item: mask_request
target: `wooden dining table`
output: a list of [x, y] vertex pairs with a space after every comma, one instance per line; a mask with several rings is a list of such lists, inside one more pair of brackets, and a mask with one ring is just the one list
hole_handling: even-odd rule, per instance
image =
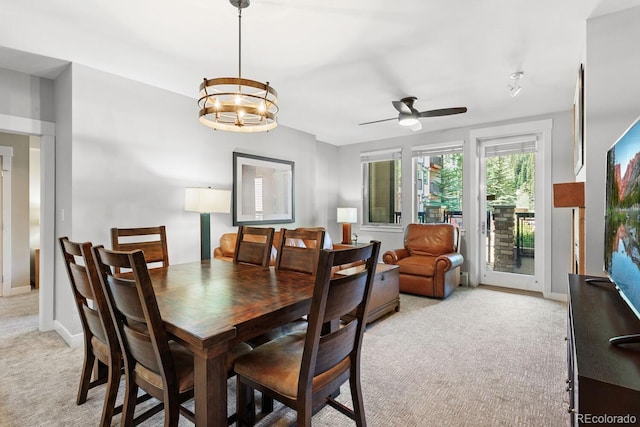
[[288, 271], [277, 271], [272, 268], [266, 269], [256, 266], [211, 259], [149, 270], [159, 308], [167, 331], [173, 338], [191, 350], [194, 355], [194, 393], [196, 426], [227, 426], [227, 381], [226, 358], [227, 351], [235, 345], [299, 318], [309, 312], [313, 292], [314, 280], [310, 275]]

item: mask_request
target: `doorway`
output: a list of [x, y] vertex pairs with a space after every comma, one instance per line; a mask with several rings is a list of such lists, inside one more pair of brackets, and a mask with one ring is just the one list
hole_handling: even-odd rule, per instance
[[485, 219], [481, 222], [480, 283], [532, 291], [543, 291], [539, 285], [543, 282], [536, 279], [536, 252], [540, 250], [540, 245], [536, 245], [536, 214], [535, 157], [537, 149], [537, 135], [523, 135], [516, 137], [483, 140], [479, 146], [480, 158], [480, 215]]
[[551, 295], [551, 265], [550, 250], [544, 250], [551, 247], [550, 224], [546, 223], [551, 217], [551, 140], [552, 120], [542, 120], [473, 130], [470, 133], [470, 143], [465, 148], [465, 158], [474, 160], [465, 162], [465, 187], [470, 190], [464, 195], [465, 215], [469, 220], [467, 226], [467, 241], [472, 255], [468, 261], [470, 286], [484, 284], [540, 292]]
[[[40, 276], [46, 280], [40, 280], [39, 303], [39, 330], [44, 331], [54, 329], [53, 317], [54, 313], [54, 285], [55, 221], [55, 123], [0, 114], [0, 132], [13, 133], [40, 137], [40, 164], [41, 168], [40, 181], [41, 196], [40, 203]], [[6, 243], [7, 233], [6, 222], [3, 239]], [[4, 276], [8, 274], [5, 263]], [[5, 186], [3, 193], [7, 191], [5, 182]]]

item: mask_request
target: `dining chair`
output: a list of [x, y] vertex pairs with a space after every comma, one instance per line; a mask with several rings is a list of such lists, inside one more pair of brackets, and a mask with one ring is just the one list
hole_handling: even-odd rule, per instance
[[245, 263], [258, 265], [264, 268], [269, 268], [273, 244], [274, 232], [274, 228], [260, 228], [256, 227], [240, 226], [238, 230], [233, 261], [235, 263]]
[[[142, 250], [147, 264], [151, 267], [165, 267], [169, 265], [168, 248], [166, 234], [166, 228], [163, 224], [162, 226], [131, 228], [111, 228], [111, 233], [112, 249], [118, 251], [127, 251]], [[121, 273], [120, 267], [115, 267], [115, 273]]]
[[[287, 229], [281, 228], [281, 239], [277, 254], [275, 266], [276, 270], [288, 270], [315, 275], [318, 265], [319, 254], [323, 247], [324, 241], [325, 231], [321, 229]], [[298, 242], [304, 242], [302, 245]]]
[[[255, 425], [255, 407], [254, 388], [297, 411], [297, 426], [310, 426], [313, 412], [326, 403], [354, 420], [359, 427], [366, 426], [360, 376], [361, 347], [365, 328], [365, 319], [381, 242], [374, 241], [366, 246], [340, 250], [323, 250], [320, 256], [306, 332], [288, 334], [261, 346], [236, 361], [235, 370], [237, 377], [237, 426]], [[364, 260], [366, 268], [359, 272], [345, 276], [331, 276], [332, 266]], [[346, 380], [350, 382], [353, 409], [336, 401], [332, 396]], [[356, 316], [350, 319], [342, 317], [355, 310]], [[339, 324], [339, 327], [325, 328], [326, 324]]]
[[[112, 417], [122, 411], [122, 406], [115, 407], [115, 403], [122, 372], [122, 357], [115, 327], [111, 319], [105, 296], [100, 285], [96, 265], [92, 256], [90, 242], [78, 243], [71, 241], [66, 237], [60, 237], [59, 240], [66, 268], [83, 329], [84, 343], [84, 359], [77, 399], [77, 405], [83, 404], [87, 400], [88, 390], [102, 384], [107, 383], [100, 424], [102, 427], [110, 426]], [[92, 372], [95, 366], [96, 378], [91, 382]]]
[[[294, 229], [286, 229], [282, 228], [280, 231], [281, 240], [277, 252], [277, 256], [275, 266], [275, 270], [288, 270], [306, 274], [315, 275], [317, 269], [320, 252], [323, 247], [325, 235], [324, 229], [306, 229], [302, 228]], [[305, 330], [307, 326], [307, 319], [302, 318], [297, 320], [275, 328], [265, 333], [251, 339], [247, 342], [254, 347], [256, 347], [288, 333]], [[267, 413], [271, 411], [272, 405], [270, 401], [263, 399], [263, 407], [262, 412]]]
[[[159, 309], [143, 252], [139, 250], [128, 252], [108, 250], [100, 246], [91, 248], [98, 269], [100, 282], [105, 294], [110, 313], [116, 327], [116, 331], [124, 356], [125, 376], [126, 382], [122, 421], [122, 426], [134, 426], [164, 409], [165, 419], [164, 426], [177, 426], [180, 413], [195, 424], [194, 414], [181, 404], [193, 398], [194, 390], [194, 357], [190, 351], [176, 342], [169, 340]], [[134, 418], [137, 391], [141, 388], [162, 403]], [[227, 368], [229, 375], [233, 375], [233, 364], [236, 358], [251, 351], [251, 347], [246, 344], [241, 344], [229, 350], [227, 358]], [[128, 269], [132, 272], [122, 275], [112, 274], [116, 267]], [[229, 424], [234, 421], [235, 416], [229, 418]]]

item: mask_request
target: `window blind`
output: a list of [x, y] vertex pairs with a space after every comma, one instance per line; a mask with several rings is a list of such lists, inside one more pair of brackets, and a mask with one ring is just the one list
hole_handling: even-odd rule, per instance
[[527, 135], [523, 137], [488, 140], [483, 142], [484, 150], [484, 157], [491, 157], [504, 156], [518, 154], [536, 152], [537, 150], [537, 135]]
[[421, 157], [441, 155], [456, 154], [463, 152], [463, 142], [462, 141], [451, 144], [434, 146], [420, 146], [412, 147], [412, 151], [411, 153], [412, 157]]
[[394, 160], [401, 159], [402, 152], [400, 148], [395, 149], [383, 150], [380, 151], [364, 152], [360, 154], [360, 159], [361, 163], [366, 163], [384, 161]]

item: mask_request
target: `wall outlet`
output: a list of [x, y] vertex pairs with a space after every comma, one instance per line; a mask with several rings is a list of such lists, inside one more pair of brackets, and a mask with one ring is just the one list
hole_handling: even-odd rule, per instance
[[460, 285], [463, 286], [468, 286], [468, 272], [461, 272], [460, 279]]

